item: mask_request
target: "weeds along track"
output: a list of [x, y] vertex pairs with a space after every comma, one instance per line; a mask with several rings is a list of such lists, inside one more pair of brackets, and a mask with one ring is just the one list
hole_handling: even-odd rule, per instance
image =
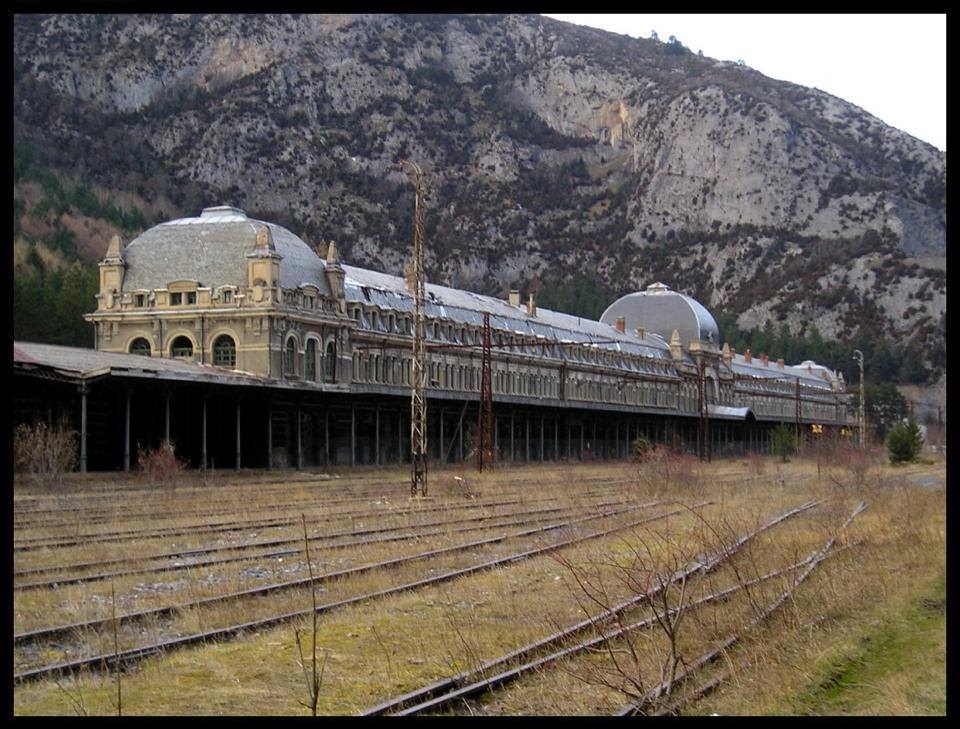
[[[651, 502], [556, 522], [533, 528], [320, 574], [313, 579], [301, 579], [116, 617], [57, 626], [15, 635], [16, 681], [64, 673], [84, 667], [124, 665], [145, 656], [178, 647], [232, 636], [310, 614], [311, 610], [296, 607], [307, 604], [311, 586], [323, 585], [326, 602], [316, 608], [320, 612], [406, 590], [410, 590], [516, 562], [652, 521], [687, 513], [710, 502], [636, 518], [630, 514], [660, 504]], [[605, 522], [599, 530], [587, 531], [582, 527], [600, 519]], [[123, 646], [118, 651], [106, 649], [115, 639]], [[51, 656], [67, 654], [68, 659], [50, 663]], [[544, 540], [549, 535], [560, 536], [555, 541]], [[191, 633], [192, 625], [204, 627]]]
[[[687, 664], [679, 673], [655, 686], [640, 698], [629, 703], [617, 712], [616, 716], [626, 716], [644, 713], [660, 699], [670, 695], [675, 687], [682, 686], [696, 673], [714, 662], [748, 635], [750, 631], [771, 617], [791, 597], [793, 593], [811, 574], [819, 564], [835, 553], [834, 547], [840, 535], [867, 506], [862, 500], [835, 534], [827, 541], [823, 548], [809, 556], [805, 561], [806, 567], [795, 579], [791, 585], [777, 596], [774, 600], [757, 612], [755, 617], [738, 630]], [[707, 684], [692, 692], [690, 698], [703, 695], [719, 686], [719, 680]], [[671, 708], [675, 711], [683, 702], [674, 702]]]
[[[58, 565], [15, 571], [14, 590], [50, 588], [136, 575], [155, 574], [165, 572], [186, 572], [193, 569], [240, 562], [254, 562], [297, 556], [302, 553], [303, 536], [265, 540], [105, 560], [69, 565]], [[417, 539], [447, 534], [460, 534], [472, 531], [534, 524], [548, 519], [569, 517], [584, 510], [581, 505], [520, 510], [512, 509], [507, 514], [491, 513], [422, 522], [406, 525], [392, 525], [334, 532], [308, 536], [308, 541], [314, 548], [338, 549]], [[590, 505], [594, 509], [612, 507], [625, 504], [626, 500], [622, 499], [598, 501]], [[138, 566], [104, 572], [88, 571], [123, 564]], [[230, 552], [241, 552], [232, 556], [209, 557]], [[30, 577], [34, 581], [17, 581], [18, 577]], [[494, 506], [505, 506], [502, 502]]]
[[[288, 513], [283, 517], [264, 518], [260, 516], [210, 523], [204, 514], [198, 514], [192, 507], [187, 514], [174, 512], [171, 516], [171, 505], [167, 504], [157, 511], [142, 513], [137, 519], [131, 519], [125, 511], [122, 520], [141, 524], [145, 521], [152, 524], [165, 520], [177, 521], [176, 525], [161, 527], [118, 529], [110, 531], [80, 530], [90, 525], [81, 520], [73, 520], [60, 528], [54, 535], [31, 535], [25, 528], [15, 528], [14, 551], [22, 553], [43, 548], [56, 548], [109, 542], [136, 541], [157, 537], [173, 537], [188, 534], [208, 534], [246, 529], [289, 526], [299, 523], [299, 515], [305, 511], [303, 501], [290, 504], [273, 504], [269, 510], [284, 510]], [[328, 521], [345, 518], [369, 517], [379, 512], [406, 513], [402, 504], [409, 499], [407, 494], [379, 494], [364, 495], [350, 500], [335, 499], [314, 499], [306, 503], [313, 508], [308, 511], [312, 517], [321, 516]], [[476, 508], [492, 505], [516, 504], [534, 500], [550, 500], [550, 496], [535, 496], [519, 490], [511, 493], [499, 495], [497, 501], [481, 500], [465, 502]], [[610, 487], [629, 484], [629, 479], [605, 480], [601, 489], [585, 490], [580, 496], [586, 500], [599, 493], [608, 492]], [[406, 507], [406, 511], [446, 510], [454, 507], [447, 505], [429, 506], [425, 504]], [[258, 513], [264, 509], [252, 503], [244, 503], [229, 513], [234, 515], [239, 511]], [[329, 512], [331, 506], [342, 506], [348, 504], [357, 508]], [[196, 520], [188, 524], [182, 523], [185, 518]], [[64, 535], [64, 529], [70, 530], [70, 535]]]
[[[624, 496], [600, 499], [587, 504], [577, 501], [562, 501], [553, 516], [534, 508], [516, 509], [512, 504], [494, 509], [454, 511], [436, 527], [425, 526], [438, 521], [422, 514], [406, 514], [405, 518], [355, 522], [352, 529], [308, 533], [309, 542], [313, 545], [313, 566], [331, 572], [341, 572], [357, 565], [375, 563], [404, 554], [417, 554], [434, 549], [454, 545], [466, 518], [474, 520], [475, 541], [489, 534], [501, 535], [506, 527], [534, 528], [552, 518], [554, 523], [578, 522], [577, 517], [603, 515], [638, 508], [637, 501]], [[295, 574], [307, 574], [306, 564], [301, 558], [303, 535], [292, 538], [297, 530], [290, 529], [281, 535], [282, 539], [301, 548], [291, 549], [293, 560], [281, 555], [270, 559], [248, 553], [235, 562], [228, 559], [202, 561], [202, 557], [175, 570], [168, 570], [161, 582], [147, 583], [136, 577], [140, 570], [129, 569], [129, 575], [117, 574], [108, 578], [117, 590], [122, 610], [141, 612], [156, 607], [259, 588], [290, 581]], [[27, 632], [48, 624], [51, 614], [71, 616], [69, 623], [86, 622], [102, 614], [103, 586], [96, 580], [67, 579], [57, 583], [57, 576], [48, 581], [48, 587], [14, 591], [15, 627], [18, 632]], [[256, 544], [280, 540], [256, 540]], [[219, 547], [239, 546], [229, 542]]]
[[[369, 519], [381, 516], [398, 516], [464, 509], [479, 509], [552, 500], [550, 496], [537, 496], [521, 494], [513, 494], [494, 500], [469, 500], [432, 506], [429, 502], [411, 503], [402, 496], [395, 501], [382, 497], [359, 508], [341, 511], [330, 511], [328, 504], [313, 502], [313, 509], [296, 511], [296, 506], [287, 509], [289, 513], [282, 517], [267, 518], [257, 517], [212, 523], [201, 521], [173, 526], [81, 533], [77, 529], [71, 537], [59, 536], [23, 537], [14, 543], [14, 552], [27, 552], [45, 548], [49, 549], [112, 542], [140, 542], [150, 539], [224, 533], [245, 530], [295, 526], [299, 523], [300, 514], [308, 514], [313, 521], [321, 523], [357, 519]], [[605, 489], [601, 491], [585, 491], [581, 498], [588, 499], [609, 491]], [[158, 513], [147, 520], [153, 522], [161, 517]], [[182, 523], [184, 516], [169, 517]], [[190, 514], [189, 519], [198, 518]]]
[[[382, 702], [360, 713], [364, 716], [391, 715], [414, 715], [438, 710], [491, 691], [534, 671], [538, 671], [562, 659], [586, 651], [629, 630], [650, 627], [657, 618], [648, 618], [625, 627], [603, 629], [600, 637], [581, 641], [576, 636], [611, 623], [628, 611], [649, 603], [663, 587], [637, 594], [605, 610], [500, 657], [485, 661], [476, 667]], [[670, 576], [670, 583], [679, 582], [706, 575], [728, 562], [747, 544], [769, 530], [820, 505], [821, 501], [810, 501], [782, 513], [750, 532], [719, 548], [711, 554], [702, 556]], [[711, 594], [701, 600], [701, 605], [724, 599], [732, 593], [749, 587], [751, 583], [747, 582]], [[754, 579], [754, 583], [774, 578], [808, 563], [810, 558]]]
[[[199, 518], [236, 513], [238, 505], [252, 505], [261, 510], [289, 508], [298, 509], [322, 497], [326, 505], [341, 505], [389, 495], [401, 498], [408, 493], [409, 479], [351, 475], [349, 479], [334, 478], [300, 477], [282, 483], [245, 480], [238, 484], [230, 484], [230, 496], [221, 494], [220, 486], [199, 487], [141, 488], [121, 491], [126, 496], [135, 497], [144, 509], [132, 510], [117, 501], [117, 493], [101, 494], [60, 493], [56, 495], [17, 496], [14, 501], [14, 529], [41, 528], [73, 528], [79, 519], [87, 525], [115, 521], [120, 516], [129, 520], [139, 520], [163, 514], [172, 502], [181, 501], [189, 506], [191, 514]], [[513, 487], [522, 487], [541, 484], [548, 473], [534, 477], [515, 477], [510, 480]], [[608, 476], [583, 476], [580, 482], [594, 484], [626, 483], [630, 479], [612, 479]]]

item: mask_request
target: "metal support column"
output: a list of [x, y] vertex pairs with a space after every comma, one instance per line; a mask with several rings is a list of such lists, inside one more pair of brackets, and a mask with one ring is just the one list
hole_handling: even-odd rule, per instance
[[380, 409], [378, 404], [375, 408], [375, 431], [374, 444], [376, 453], [375, 460], [376, 465], [381, 465], [380, 442]]
[[330, 465], [330, 444], [329, 411], [329, 406], [324, 407], [324, 451], [325, 465]]
[[446, 454], [444, 448], [444, 412], [442, 406], [439, 410], [439, 432], [438, 455], [438, 459], [442, 463], [446, 463]]
[[123, 471], [130, 471], [130, 421], [131, 399], [131, 391], [128, 386], [125, 390], [125, 430]]
[[544, 457], [545, 453], [544, 448], [544, 436], [545, 418], [541, 415], [540, 422], [540, 455], [539, 459], [541, 463], [544, 461]]
[[559, 447], [559, 432], [560, 420], [559, 416], [555, 417], [554, 438], [554, 461], [559, 461], [561, 457]]
[[515, 441], [514, 420], [514, 416], [511, 412], [510, 419], [510, 458], [511, 462], [515, 461]]
[[356, 466], [356, 440], [355, 417], [355, 408], [353, 404], [351, 404], [350, 413], [350, 466]]
[[300, 405], [298, 404], [296, 408], [296, 419], [297, 417], [296, 432], [297, 460], [297, 469], [301, 471], [303, 467], [301, 430], [302, 424], [302, 414]]
[[206, 470], [208, 462], [207, 445], [207, 396], [201, 397], [202, 405], [202, 470]]
[[81, 383], [80, 387], [81, 403], [81, 409], [80, 452], [80, 473], [87, 473], [87, 402], [88, 388], [86, 383]]
[[241, 454], [241, 406], [240, 399], [238, 396], [236, 403], [236, 450], [235, 469], [239, 471], [241, 468], [242, 461]]
[[530, 421], [529, 414], [526, 414], [525, 421], [525, 462], [530, 462]]
[[268, 452], [267, 463], [267, 469], [270, 470], [273, 468], [273, 454], [272, 431], [272, 415], [273, 413], [272, 402], [268, 402], [267, 413], [267, 448]]
[[165, 393], [165, 440], [169, 443], [171, 439], [171, 428], [170, 409], [172, 394], [172, 390], [167, 390]]

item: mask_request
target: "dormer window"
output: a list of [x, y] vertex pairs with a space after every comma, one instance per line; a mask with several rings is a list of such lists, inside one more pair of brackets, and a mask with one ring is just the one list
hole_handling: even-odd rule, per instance
[[224, 304], [228, 304], [232, 302], [233, 295], [232, 291], [228, 290], [224, 290], [222, 293], [222, 300]]
[[182, 300], [183, 296], [181, 292], [174, 292], [170, 294], [170, 306], [177, 306], [182, 305], [183, 301]]
[[190, 292], [186, 292], [186, 305], [196, 305], [196, 294], [195, 290]]
[[134, 306], [138, 308], [143, 308], [146, 304], [146, 294], [135, 294], [133, 298], [134, 298]]

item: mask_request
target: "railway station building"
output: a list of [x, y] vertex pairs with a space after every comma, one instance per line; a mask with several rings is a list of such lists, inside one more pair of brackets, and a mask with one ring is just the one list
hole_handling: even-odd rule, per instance
[[[262, 468], [378, 464], [410, 460], [410, 388], [414, 300], [407, 279], [343, 263], [333, 242], [314, 248], [280, 225], [249, 218], [241, 209], [221, 206], [152, 227], [125, 245], [114, 236], [101, 263], [97, 309], [86, 317], [95, 327], [94, 349], [14, 342], [14, 422], [66, 417], [80, 436], [80, 470], [114, 470], [135, 468], [138, 453], [171, 439], [179, 456], [198, 468]], [[506, 300], [428, 283], [426, 291], [428, 370], [428, 448], [436, 462], [455, 462], [471, 457], [477, 428], [484, 328], [490, 341], [495, 457], [503, 461], [623, 458], [639, 434], [684, 450], [708, 447], [713, 456], [767, 450], [771, 427], [786, 422], [799, 429], [853, 427], [849, 397], [841, 375], [809, 360], [793, 365], [722, 345], [715, 319], [699, 302], [659, 282], [612, 302], [598, 322], [546, 309], [512, 291]]]

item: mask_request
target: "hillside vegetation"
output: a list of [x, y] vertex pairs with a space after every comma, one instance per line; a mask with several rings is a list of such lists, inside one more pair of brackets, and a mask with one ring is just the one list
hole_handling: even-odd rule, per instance
[[278, 222], [313, 243], [334, 238], [349, 261], [400, 275], [409, 246], [413, 188], [396, 163], [409, 156], [428, 173], [428, 275], [434, 281], [496, 295], [515, 288], [539, 292], [541, 303], [594, 317], [615, 296], [660, 280], [725, 314], [742, 333], [785, 328], [791, 335], [847, 344], [870, 342], [912, 355], [892, 368], [898, 379], [919, 383], [941, 379], [945, 361], [945, 154], [827, 93], [764, 77], [750, 68], [697, 55], [678, 42], [636, 39], [534, 16], [88, 15], [25, 15], [14, 22], [15, 262], [61, 267], [75, 260], [94, 263], [115, 231], [128, 239], [149, 224], [221, 203], [240, 206], [253, 216]]

